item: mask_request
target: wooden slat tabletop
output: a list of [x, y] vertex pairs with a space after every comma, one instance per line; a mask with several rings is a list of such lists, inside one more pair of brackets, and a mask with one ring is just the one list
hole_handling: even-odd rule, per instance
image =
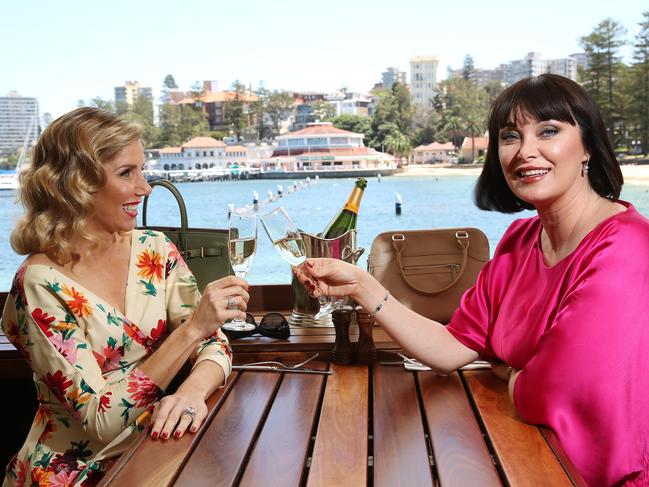
[[458, 374], [439, 376], [429, 372], [419, 372], [418, 376], [427, 424], [440, 483], [442, 487], [453, 485], [477, 486], [484, 487], [501, 485], [498, 474], [486, 443], [484, 442], [480, 428]]
[[432, 485], [433, 476], [427, 443], [422, 420], [414, 374], [404, 373], [403, 367], [375, 367], [374, 372], [373, 444], [374, 458], [374, 485], [387, 486]]
[[[410, 372], [399, 366], [342, 366], [331, 364], [332, 375], [303, 375], [247, 371], [241, 372], [211, 398], [209, 419], [197, 434], [162, 442], [142, 435], [103, 480], [101, 485], [120, 486], [276, 485], [280, 486], [437, 485], [444, 487], [491, 486], [582, 485], [565, 474], [571, 467], [565, 458], [565, 468], [537, 428], [526, 424], [517, 416], [507, 395], [506, 385], [488, 371], [474, 371], [442, 377], [429, 372]], [[310, 363], [312, 368], [327, 368], [327, 363]]]
[[341, 366], [333, 365], [331, 370], [335, 373], [328, 377], [322, 406], [307, 486], [367, 485], [368, 401], [368, 366]]
[[523, 486], [551, 485], [556, 487], [573, 485], [572, 481], [537, 427], [524, 423], [517, 413], [509, 397], [506, 384], [491, 374], [474, 371], [463, 372], [472, 398], [479, 412], [480, 418], [489, 437], [499, 464], [501, 465], [504, 474], [512, 485]]
[[[282, 381], [276, 398], [249, 460], [240, 484], [242, 486], [298, 486], [303, 476], [312, 434], [317, 416], [325, 376], [313, 375], [285, 374]], [[311, 368], [324, 368], [312, 363]]]

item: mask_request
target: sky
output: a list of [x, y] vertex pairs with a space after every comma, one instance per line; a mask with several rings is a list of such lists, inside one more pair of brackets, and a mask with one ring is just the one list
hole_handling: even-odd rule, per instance
[[[439, 80], [446, 77], [447, 67], [460, 68], [467, 53], [471, 55], [477, 68], [490, 68], [524, 56], [531, 51], [540, 52], [544, 58], [559, 58], [580, 51], [579, 38], [589, 34], [599, 22], [610, 16], [627, 28], [627, 39], [632, 42], [647, 5], [638, 0], [553, 0], [535, 1], [419, 0], [330, 0], [326, 2], [306, 0], [243, 0], [225, 2], [214, 0], [112, 0], [108, 2], [68, 0], [4, 0], [0, 5], [0, 97], [11, 91], [39, 99], [41, 114], [48, 112], [55, 118], [76, 107], [79, 99], [114, 98], [114, 87], [133, 79], [159, 93], [165, 75], [172, 74], [181, 89], [188, 89], [196, 81], [217, 80], [219, 89], [228, 89], [236, 79], [255, 88], [332, 92], [345, 86], [352, 91], [369, 91], [389, 65], [408, 71], [411, 56], [434, 55], [440, 59]], [[631, 48], [626, 48], [623, 53], [630, 62]]]

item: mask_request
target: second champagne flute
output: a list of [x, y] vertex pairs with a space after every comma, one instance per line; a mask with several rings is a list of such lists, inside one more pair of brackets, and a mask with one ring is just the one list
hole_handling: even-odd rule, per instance
[[[233, 211], [230, 216], [229, 241], [229, 255], [230, 263], [236, 276], [241, 278], [245, 278], [251, 267], [255, 255], [257, 239], [257, 220], [255, 215], [248, 212], [241, 212]], [[232, 331], [249, 331], [255, 329], [254, 325], [239, 319], [236, 319], [224, 324], [221, 328]]]
[[[273, 245], [282, 258], [288, 262], [291, 266], [300, 267], [306, 262], [306, 251], [304, 242], [299, 231], [283, 207], [280, 207], [261, 217], [261, 222], [265, 230]], [[318, 301], [321, 309], [316, 314], [313, 318], [318, 319], [329, 314], [338, 307], [331, 299], [325, 296], [319, 291]]]

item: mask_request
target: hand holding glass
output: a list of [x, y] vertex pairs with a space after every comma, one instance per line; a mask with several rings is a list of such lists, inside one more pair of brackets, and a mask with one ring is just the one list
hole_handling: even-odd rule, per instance
[[[251, 266], [255, 256], [257, 235], [257, 223], [255, 215], [248, 213], [232, 212], [230, 216], [229, 241], [229, 255], [230, 263], [237, 277], [245, 278]], [[240, 319], [236, 319], [226, 323], [221, 328], [232, 331], [248, 331], [254, 329], [254, 325]]]
[[[291, 266], [298, 267], [303, 266], [306, 261], [306, 250], [304, 242], [299, 231], [288, 215], [284, 208], [280, 207], [261, 217], [261, 222], [265, 230], [273, 245], [282, 258], [286, 260]], [[315, 314], [315, 319], [319, 319], [329, 314], [339, 306], [329, 298], [325, 296], [319, 291], [318, 301], [321, 309]]]

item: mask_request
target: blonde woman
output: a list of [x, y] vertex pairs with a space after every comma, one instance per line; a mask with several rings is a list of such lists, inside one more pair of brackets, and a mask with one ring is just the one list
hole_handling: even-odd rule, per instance
[[[161, 440], [195, 431], [206, 417], [205, 399], [224, 382], [231, 369], [231, 349], [219, 326], [226, 320], [244, 317], [248, 299], [247, 282], [231, 276], [209, 284], [201, 297], [193, 277], [174, 245], [159, 233], [135, 230], [139, 203], [151, 190], [142, 173], [144, 161], [140, 127], [107, 112], [91, 108], [80, 108], [57, 119], [43, 132], [35, 148], [31, 167], [21, 175], [21, 201], [26, 211], [12, 234], [12, 247], [27, 257], [17, 272], [0, 322], [4, 332], [33, 368], [39, 408], [24, 445], [7, 467], [4, 485], [43, 485], [94, 484], [128, 445], [133, 433], [150, 423], [152, 436]], [[174, 394], [163, 397], [163, 392], [188, 358], [194, 361], [191, 373]]]

